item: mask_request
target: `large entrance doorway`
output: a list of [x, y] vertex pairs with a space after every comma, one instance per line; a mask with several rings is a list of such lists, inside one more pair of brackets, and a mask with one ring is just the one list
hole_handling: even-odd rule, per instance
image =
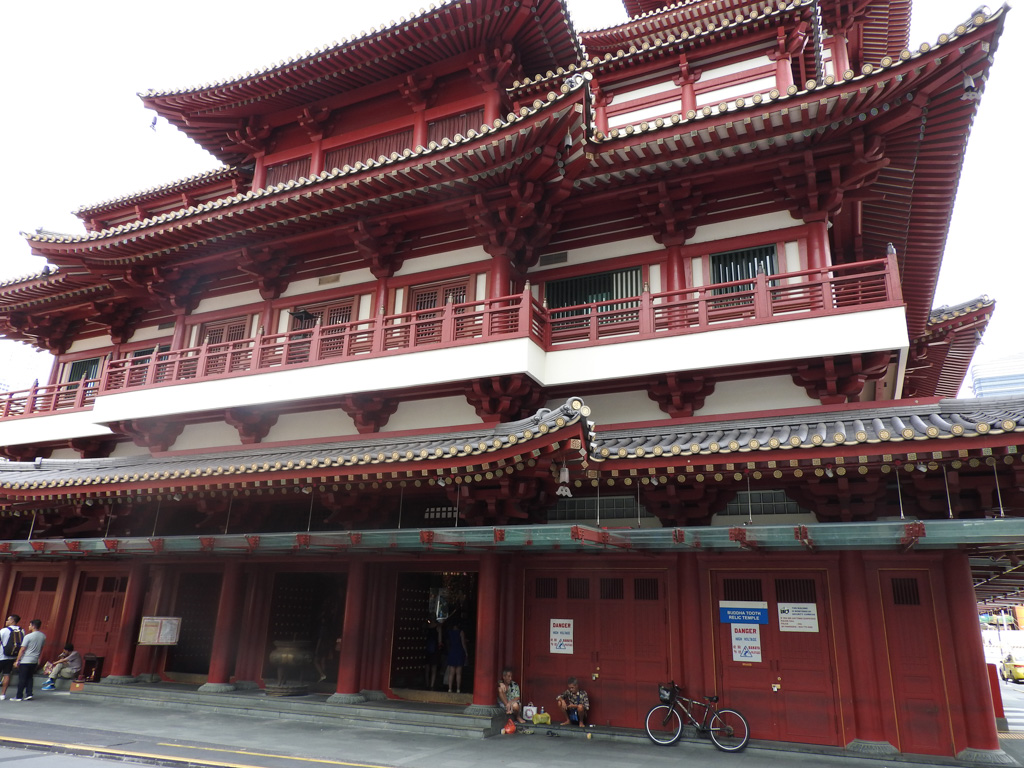
[[[459, 691], [463, 694], [472, 694], [476, 620], [477, 574], [473, 572], [408, 572], [399, 574], [390, 670], [390, 687], [399, 691]], [[460, 681], [456, 675], [449, 686], [449, 674], [455, 673], [459, 661], [463, 661]], [[463, 642], [468, 653], [463, 654], [459, 649]], [[431, 698], [409, 693], [417, 698]]]
[[[768, 575], [732, 571], [715, 573], [714, 617], [716, 636], [719, 688], [723, 692], [726, 705], [741, 710], [751, 724], [751, 738], [831, 745], [839, 745], [836, 695], [832, 671], [834, 666], [825, 576], [822, 572], [790, 572]], [[719, 613], [720, 602], [766, 605], [767, 623], [734, 625], [721, 620]], [[745, 646], [743, 636], [735, 632], [749, 631], [752, 641]]]
[[110, 655], [112, 643], [119, 629], [128, 578], [128, 574], [96, 574], [85, 572], [80, 580], [71, 633], [72, 640], [82, 653], [90, 653], [102, 657]]
[[669, 678], [669, 660], [675, 647], [665, 570], [576, 569], [557, 571], [526, 571], [523, 691], [525, 697], [555, 713], [555, 697], [565, 689], [568, 676], [575, 676], [591, 700], [591, 723], [639, 728], [657, 696], [657, 684]]

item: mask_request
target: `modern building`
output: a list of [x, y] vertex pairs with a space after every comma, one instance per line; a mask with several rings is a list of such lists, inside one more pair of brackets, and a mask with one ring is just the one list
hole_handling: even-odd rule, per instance
[[[87, 235], [28, 235], [47, 272], [0, 287], [0, 329], [56, 355], [50, 382], [0, 399], [0, 587], [7, 610], [44, 619], [52, 646], [67, 640], [102, 657], [107, 682], [129, 683], [147, 674], [219, 691], [255, 685], [290, 691], [301, 666], [336, 703], [386, 695], [492, 706], [500, 665], [511, 662], [534, 702], [577, 674], [590, 692], [594, 723], [641, 727], [659, 682], [673, 678], [694, 695], [718, 693], [748, 716], [754, 738], [848, 747], [852, 751], [1000, 758], [978, 624], [972, 566], [995, 588], [1024, 535], [1024, 400], [953, 400], [994, 304], [984, 296], [949, 312], [931, 306], [966, 142], [1005, 19], [1005, 7], [954, 20], [938, 41], [909, 46], [910, 0], [624, 1], [630, 22], [578, 35], [562, 1], [450, 0], [392, 24], [231, 81], [142, 94], [144, 104], [224, 162], [210, 172], [80, 209]], [[427, 618], [441, 619], [445, 637], [466, 633], [471, 650], [461, 693], [424, 693]]]
[[1024, 354], [1018, 354], [995, 360], [975, 364], [971, 367], [972, 385], [973, 391], [976, 397], [1017, 397], [1024, 396]]

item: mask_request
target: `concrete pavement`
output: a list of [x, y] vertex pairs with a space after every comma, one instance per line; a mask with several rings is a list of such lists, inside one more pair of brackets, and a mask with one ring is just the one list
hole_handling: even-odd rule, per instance
[[[191, 708], [152, 707], [100, 700], [79, 694], [38, 691], [31, 702], [0, 701], [0, 760], [31, 750], [102, 757], [154, 765], [277, 768], [318, 765], [360, 766], [390, 768], [466, 768], [484, 765], [517, 768], [543, 768], [583, 762], [590, 768], [675, 767], [682, 761], [696, 760], [705, 765], [743, 765], [747, 768], [819, 767], [874, 768], [895, 765], [966, 765], [953, 760], [894, 757], [883, 759], [852, 757], [837, 750], [754, 743], [739, 755], [719, 752], [707, 741], [683, 742], [667, 749], [640, 739], [617, 740], [595, 728], [590, 739], [574, 729], [536, 727], [533, 733], [473, 740], [317, 722], [300, 718], [240, 716]], [[1024, 738], [1008, 738], [1001, 743], [1011, 765], [1024, 765]]]

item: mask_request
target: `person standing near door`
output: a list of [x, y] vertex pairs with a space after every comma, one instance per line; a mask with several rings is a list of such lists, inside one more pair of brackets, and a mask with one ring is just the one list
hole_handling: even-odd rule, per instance
[[456, 693], [461, 693], [462, 671], [468, 660], [468, 649], [466, 643], [466, 638], [459, 619], [453, 618], [447, 633], [447, 639], [448, 687], [448, 692], [452, 693], [454, 688]]
[[0, 701], [5, 700], [11, 674], [20, 649], [24, 634], [19, 625], [20, 616], [13, 614], [7, 617], [5, 625], [0, 631], [0, 676], [2, 676], [2, 690], [0, 690]]
[[33, 699], [33, 677], [38, 666], [42, 650], [46, 637], [41, 631], [41, 620], [33, 619], [30, 623], [14, 666], [19, 670], [18, 687], [15, 701], [26, 701]]

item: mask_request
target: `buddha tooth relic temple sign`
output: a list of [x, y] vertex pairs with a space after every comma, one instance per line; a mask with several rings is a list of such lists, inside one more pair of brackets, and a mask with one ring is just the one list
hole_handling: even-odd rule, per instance
[[[562, 1], [448, 0], [393, 23], [231, 81], [141, 93], [143, 103], [223, 163], [207, 172], [78, 209], [86, 234], [27, 234], [46, 269], [0, 285], [0, 333], [54, 354], [50, 381], [0, 397], [0, 587], [6, 612], [43, 620], [51, 653], [65, 642], [103, 658], [104, 682], [128, 684], [153, 675], [219, 692], [251, 687], [332, 694], [323, 706], [383, 697], [491, 708], [501, 667], [512, 664], [528, 698], [563, 689], [567, 675], [585, 680], [594, 724], [641, 728], [659, 682], [676, 679], [690, 695], [719, 694], [748, 717], [754, 739], [826, 745], [866, 754], [924, 754], [1001, 761], [976, 605], [1013, 605], [1024, 584], [1014, 567], [1024, 548], [1024, 399], [954, 399], [995, 305], [986, 295], [935, 311], [931, 308], [964, 153], [1007, 14], [1006, 6], [951, 20], [937, 41], [909, 41], [910, 0], [623, 1], [630, 21], [580, 34]], [[138, 643], [144, 618], [174, 620], [174, 644]], [[443, 681], [446, 662], [463, 676]]]

